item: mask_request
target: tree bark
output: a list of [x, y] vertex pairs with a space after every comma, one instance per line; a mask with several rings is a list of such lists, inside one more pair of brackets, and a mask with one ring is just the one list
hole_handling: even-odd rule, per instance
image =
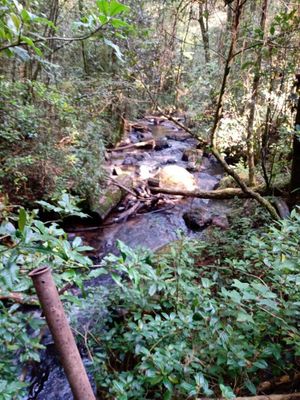
[[[292, 169], [291, 173], [290, 192], [290, 196], [294, 204], [298, 202], [300, 198], [300, 95], [298, 98], [296, 115], [295, 122], [295, 130], [293, 142], [293, 150]], [[297, 92], [300, 93], [300, 73], [296, 77], [296, 84], [295, 84]]]
[[[260, 80], [262, 60], [262, 50], [260, 47], [257, 52], [257, 56], [253, 81], [252, 85], [251, 96], [251, 100], [249, 110], [248, 124], [247, 131], [247, 150], [248, 164], [249, 182], [249, 186], [255, 186], [255, 168], [254, 145], [254, 123], [256, 106], [258, 95], [258, 91]], [[268, 0], [263, 0], [262, 5], [262, 10], [260, 24], [260, 29], [262, 33], [262, 39], [264, 41], [266, 20], [268, 4]]]
[[[83, 69], [85, 74], [88, 75], [88, 65], [86, 51], [85, 45], [85, 41], [81, 41], [81, 52], [83, 64]], [[78, 4], [79, 12], [81, 19], [84, 15], [83, 10], [83, 7], [82, 0], [78, 0]]]
[[204, 14], [203, 4], [201, 1], [199, 4], [199, 19], [198, 19], [201, 31], [201, 32], [203, 43], [205, 58], [205, 62], [208, 63], [210, 62], [210, 52], [209, 47], [210, 49], [209, 42], [208, 25], [207, 6], [207, 0], [206, 3], [206, 9]]

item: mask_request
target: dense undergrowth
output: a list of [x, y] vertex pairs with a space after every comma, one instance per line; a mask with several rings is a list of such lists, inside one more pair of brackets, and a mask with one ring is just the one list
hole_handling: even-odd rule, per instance
[[[2, 357], [0, 365], [1, 377], [1, 399], [21, 398], [26, 386], [22, 379], [20, 364], [39, 360], [39, 329], [43, 324], [39, 317], [24, 312], [24, 306], [15, 304], [12, 294], [19, 295], [23, 303], [34, 304], [33, 288], [26, 273], [33, 268], [46, 264], [51, 266], [59, 289], [70, 283], [83, 289], [84, 279], [91, 279], [110, 272], [116, 284], [108, 290], [93, 286], [83, 291], [84, 297], [64, 296], [66, 307], [71, 309], [75, 306], [91, 317], [86, 325], [73, 323], [79, 339], [83, 338], [100, 394], [103, 398], [127, 399], [154, 398], [174, 399], [193, 398], [199, 395], [232, 397], [257, 391], [258, 384], [268, 378], [296, 373], [300, 339], [298, 330], [299, 320], [299, 237], [300, 216], [296, 208], [290, 218], [257, 230], [257, 221], [267, 217], [259, 212], [256, 219], [244, 216], [243, 225], [238, 226], [238, 218], [233, 216], [232, 227], [225, 233], [212, 229], [209, 241], [194, 241], [180, 236], [167, 250], [154, 254], [145, 250], [134, 251], [119, 242], [120, 256], [110, 255], [103, 260], [101, 267], [84, 274], [91, 266], [91, 261], [81, 253], [88, 250], [77, 237], [71, 244], [62, 229], [55, 223], [42, 223], [35, 212], [29, 213], [21, 209], [16, 216], [8, 211], [1, 225], [1, 317], [0, 346]], [[65, 196], [65, 203], [61, 202], [56, 211], [63, 211], [62, 204], [75, 214], [79, 211]]]
[[[134, 252], [119, 242], [120, 256], [108, 256], [103, 263], [103, 270], [93, 271], [92, 276], [111, 271], [116, 284], [106, 300], [108, 308], [111, 312], [106, 322], [88, 328], [86, 333], [96, 379], [101, 395], [107, 398], [124, 399], [178, 399], [222, 395], [227, 398], [245, 394], [256, 394], [259, 383], [272, 377], [295, 373], [300, 340], [298, 329], [299, 319], [299, 214], [295, 210], [291, 217], [258, 233], [246, 229], [239, 233], [239, 241], [234, 230], [227, 235], [227, 242], [222, 232], [223, 248], [219, 242], [200, 242], [180, 238], [171, 248], [171, 252], [154, 255], [144, 251]], [[103, 304], [103, 299], [97, 291], [90, 294], [89, 302]]]

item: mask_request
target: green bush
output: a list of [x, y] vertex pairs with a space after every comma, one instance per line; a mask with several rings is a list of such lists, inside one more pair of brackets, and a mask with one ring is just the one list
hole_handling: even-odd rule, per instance
[[[51, 266], [57, 286], [62, 288], [69, 284], [81, 287], [84, 276], [82, 271], [87, 271], [91, 264], [91, 260], [82, 253], [92, 248], [82, 245], [81, 239], [77, 237], [70, 243], [65, 232], [55, 223], [45, 224], [38, 219], [36, 210], [30, 213], [20, 208], [19, 215], [14, 215], [9, 212], [0, 225], [0, 294], [2, 301], [0, 301], [0, 400], [20, 399], [26, 392], [26, 385], [22, 380], [23, 368], [27, 361], [39, 361], [39, 352], [42, 347], [40, 343], [40, 328], [44, 325], [44, 321], [36, 314], [28, 311], [18, 304], [14, 304], [15, 301], [30, 305], [38, 303], [33, 295], [33, 287], [31, 281], [28, 277], [28, 272], [43, 265]], [[67, 210], [77, 214], [79, 210], [64, 196], [60, 203], [59, 212]]]
[[182, 239], [175, 243], [168, 255], [155, 255], [144, 252], [134, 252], [119, 242], [121, 255], [106, 257], [101, 271], [92, 271], [92, 277], [110, 270], [116, 283], [109, 296], [108, 305], [113, 311], [104, 330], [102, 321], [100, 330], [95, 326], [86, 332], [89, 348], [92, 354], [96, 379], [102, 396], [121, 400], [146, 398], [153, 399], [171, 399], [194, 398], [198, 395], [234, 397], [237, 393], [256, 393], [256, 387], [263, 377], [281, 375], [292, 371], [299, 352], [300, 337], [298, 332], [299, 318], [299, 299], [300, 216], [295, 210], [290, 218], [270, 227], [265, 233], [254, 234], [248, 239], [242, 258], [221, 258], [197, 267], [195, 260], [199, 260], [213, 244]]

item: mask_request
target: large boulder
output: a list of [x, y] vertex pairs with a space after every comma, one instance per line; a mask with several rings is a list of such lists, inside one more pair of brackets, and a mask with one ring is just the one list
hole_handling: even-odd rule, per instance
[[199, 208], [194, 208], [186, 212], [183, 216], [183, 218], [188, 228], [194, 231], [200, 231], [206, 228], [211, 225], [219, 228], [223, 230], [229, 229], [229, 222], [227, 217], [224, 213], [223, 215], [217, 214], [212, 214], [210, 211], [203, 207], [197, 207]]
[[184, 168], [176, 165], [167, 165], [160, 169], [156, 177], [159, 179], [159, 186], [166, 189], [175, 190], [192, 191], [196, 189], [197, 185], [194, 176], [190, 173]]

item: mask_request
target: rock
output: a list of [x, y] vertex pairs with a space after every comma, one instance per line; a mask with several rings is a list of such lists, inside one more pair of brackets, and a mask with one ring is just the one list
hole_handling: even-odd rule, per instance
[[123, 174], [123, 170], [118, 166], [114, 166], [112, 171], [112, 175], [118, 176]]
[[189, 133], [182, 131], [175, 131], [167, 134], [167, 139], [178, 141], [184, 141], [191, 138], [191, 135]]
[[142, 154], [127, 154], [122, 164], [125, 165], [136, 165], [137, 163], [138, 162], [143, 160], [144, 159], [144, 155]]
[[217, 215], [212, 217], [212, 225], [213, 225], [222, 229], [225, 230], [229, 229], [229, 223], [228, 219], [226, 215]]
[[196, 208], [186, 212], [183, 216], [183, 218], [188, 228], [195, 231], [200, 231], [204, 229], [209, 225], [210, 225], [212, 221], [212, 217], [206, 209], [202, 208]]
[[[108, 215], [119, 203], [122, 199], [127, 193], [124, 189], [114, 184], [110, 183], [110, 185], [106, 189], [100, 198], [95, 204], [91, 204], [91, 210], [99, 215], [103, 221]], [[131, 177], [127, 175], [121, 175], [117, 177], [116, 176], [115, 181], [125, 187], [132, 189], [133, 185], [133, 181]]]
[[142, 141], [146, 141], [154, 139], [153, 138], [153, 136], [151, 132], [146, 132], [138, 134], [138, 139]]
[[140, 141], [139, 140], [139, 139], [137, 135], [135, 134], [130, 134], [129, 137], [130, 143], [134, 144]]
[[185, 149], [182, 156], [182, 161], [184, 161], [188, 162], [187, 169], [188, 171], [192, 172], [196, 172], [200, 170], [203, 156], [203, 154], [202, 150], [196, 149]]
[[168, 142], [168, 139], [165, 137], [160, 137], [155, 140], [155, 145], [154, 149], [158, 151], [162, 150], [166, 148], [169, 148], [170, 146]]
[[189, 162], [186, 168], [189, 172], [198, 172], [200, 167], [196, 163], [192, 162]]
[[193, 175], [188, 172], [185, 168], [174, 165], [168, 165], [162, 168], [161, 168], [156, 177], [159, 179], [159, 186], [164, 188], [178, 190], [184, 190], [191, 191], [196, 189], [197, 187], [196, 181]]
[[203, 151], [199, 149], [185, 149], [182, 156], [182, 161], [193, 162], [198, 163], [200, 164], [202, 160], [203, 156]]

